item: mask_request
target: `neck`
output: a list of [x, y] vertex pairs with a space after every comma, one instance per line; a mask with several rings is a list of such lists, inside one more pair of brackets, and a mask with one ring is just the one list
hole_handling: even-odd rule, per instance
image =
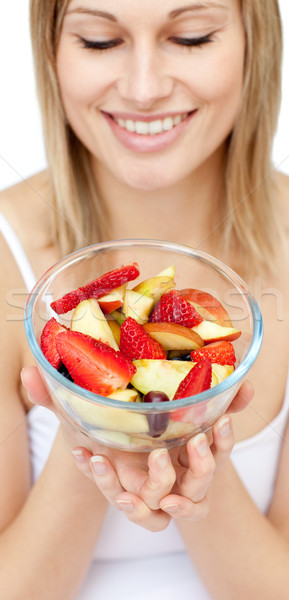
[[160, 239], [182, 243], [210, 252], [213, 243], [212, 238], [212, 233], [218, 221], [218, 209], [220, 197], [224, 186], [224, 153], [222, 149], [195, 172], [176, 184], [168, 188], [148, 191], [133, 188], [114, 178], [112, 173], [99, 164], [94, 165], [99, 193], [106, 208], [109, 220], [110, 234], [111, 239], [139, 238]]

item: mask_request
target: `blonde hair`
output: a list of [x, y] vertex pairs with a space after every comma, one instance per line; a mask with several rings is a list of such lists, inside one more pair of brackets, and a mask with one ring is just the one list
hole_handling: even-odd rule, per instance
[[[282, 30], [277, 0], [242, 0], [243, 19], [246, 38], [243, 96], [237, 121], [228, 142], [225, 184], [225, 192], [221, 207], [222, 233], [221, 240], [228, 250], [233, 247], [244, 250], [254, 266], [270, 265], [274, 257], [275, 246], [281, 230], [273, 203], [272, 195], [271, 161], [272, 145], [279, 112], [281, 81]], [[97, 191], [97, 185], [92, 172], [89, 153], [75, 135], [66, 121], [62, 106], [56, 73], [56, 52], [63, 19], [69, 0], [31, 0], [30, 11], [32, 41], [39, 98], [42, 112], [47, 158], [55, 206], [54, 215], [54, 238], [60, 249], [61, 253], [65, 254], [82, 246], [102, 240], [109, 235], [109, 230], [106, 215]]]

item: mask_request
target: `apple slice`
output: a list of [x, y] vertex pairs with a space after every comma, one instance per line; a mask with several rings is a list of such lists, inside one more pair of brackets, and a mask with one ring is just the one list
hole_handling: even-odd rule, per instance
[[147, 322], [150, 314], [153, 307], [154, 302], [153, 298], [142, 294], [136, 291], [130, 290], [127, 289], [125, 293], [124, 298], [122, 310], [126, 318], [131, 317], [135, 319], [138, 323], [143, 324]]
[[[62, 397], [60, 401], [65, 405], [67, 411], [78, 424], [86, 430], [88, 429], [88, 425], [94, 427], [111, 431], [118, 431], [126, 434], [149, 433], [149, 427], [147, 419], [145, 415], [124, 409], [120, 409], [104, 405], [93, 403], [83, 399], [63, 389], [57, 391], [57, 395]], [[106, 432], [99, 431], [99, 435], [106, 434]]]
[[119, 348], [120, 342], [120, 325], [114, 320], [108, 320], [107, 322], [110, 329], [111, 329], [112, 333], [117, 345], [118, 345]]
[[215, 376], [215, 380], [217, 380], [217, 384], [221, 383], [221, 382], [234, 372], [234, 365], [221, 365], [217, 363], [212, 363], [212, 367], [213, 375]]
[[175, 267], [171, 265], [154, 277], [147, 279], [143, 281], [133, 288], [133, 290], [145, 296], [152, 297], [155, 305], [164, 293], [175, 287], [175, 283], [174, 279], [175, 275]]
[[[172, 400], [180, 383], [197, 363], [189, 361], [175, 361], [152, 359], [139, 359], [132, 362], [136, 366], [137, 370], [130, 382], [134, 387], [144, 394], [146, 394], [151, 391], [162, 391]], [[213, 369], [212, 382], [212, 386], [217, 384], [217, 377]]]
[[71, 321], [71, 330], [74, 331], [89, 335], [109, 345], [116, 350], [120, 350], [119, 349], [112, 332], [104, 315], [96, 299], [91, 298], [80, 302], [74, 310]]
[[98, 299], [99, 305], [104, 314], [108, 314], [117, 309], [121, 307], [123, 303], [123, 299], [126, 288], [126, 283], [110, 293]]
[[207, 292], [197, 289], [188, 288], [180, 291], [181, 295], [194, 306], [194, 307], [205, 320], [212, 320], [218, 323], [223, 326], [232, 327], [232, 323], [229, 315], [221, 303], [212, 295]]
[[118, 389], [116, 390], [108, 396], [108, 398], [115, 399], [120, 401], [133, 402], [140, 402], [140, 397], [137, 390], [129, 388], [125, 388], [127, 389]]
[[151, 391], [163, 391], [171, 400], [174, 395], [180, 383], [193, 367], [195, 363], [188, 361], [173, 361], [154, 359], [139, 359], [132, 362], [136, 366], [137, 370], [131, 380], [131, 384], [137, 389], [144, 394], [146, 394]]
[[209, 321], [204, 319], [199, 325], [193, 327], [192, 330], [197, 333], [203, 339], [205, 343], [208, 343], [223, 340], [233, 341], [239, 338], [242, 332], [232, 327], [226, 327], [219, 324], [213, 321]]
[[172, 323], [147, 323], [142, 326], [148, 334], [159, 342], [165, 351], [177, 350], [188, 351], [202, 347], [204, 344], [203, 339], [194, 331], [184, 326]]

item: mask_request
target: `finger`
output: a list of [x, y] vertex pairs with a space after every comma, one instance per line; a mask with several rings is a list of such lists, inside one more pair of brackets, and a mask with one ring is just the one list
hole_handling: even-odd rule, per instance
[[165, 512], [172, 516], [175, 519], [184, 519], [189, 520], [195, 522], [205, 519], [207, 517], [209, 510], [209, 504], [207, 496], [200, 501], [195, 503], [185, 497], [172, 494], [162, 499], [160, 503], [160, 508]]
[[24, 386], [28, 394], [30, 401], [34, 404], [41, 405], [50, 409], [54, 410], [53, 404], [48, 390], [38, 369], [36, 366], [30, 366], [28, 367], [24, 367], [21, 372], [21, 379]]
[[234, 399], [226, 412], [229, 413], [239, 412], [246, 408], [251, 401], [254, 395], [254, 388], [250, 381], [247, 380], [243, 383]]
[[92, 454], [90, 451], [83, 447], [77, 447], [72, 450], [72, 454], [75, 461], [75, 463], [78, 469], [87, 477], [92, 480], [94, 480], [90, 465], [90, 460], [92, 456]]
[[124, 512], [128, 520], [152, 532], [156, 532], [164, 530], [168, 525], [170, 521], [170, 515], [160, 510], [151, 510], [141, 498], [129, 492], [123, 492], [116, 500], [116, 504], [120, 510]]
[[206, 495], [215, 472], [216, 466], [215, 460], [210, 448], [206, 435], [202, 433], [192, 438], [187, 444], [187, 451], [189, 467], [185, 472], [179, 484], [179, 488], [181, 495], [196, 503], [200, 502]]
[[97, 486], [109, 503], [116, 506], [116, 497], [125, 490], [123, 488], [121, 485], [116, 472], [107, 457], [102, 455], [93, 455], [90, 459], [90, 467], [93, 478]]
[[211, 446], [211, 450], [214, 456], [216, 463], [216, 467], [219, 469], [225, 462], [229, 457], [233, 448], [234, 442], [234, 436], [231, 417], [227, 414], [220, 418], [214, 425], [212, 429], [213, 440], [213, 444]]
[[176, 474], [168, 452], [165, 448], [153, 450], [149, 455], [148, 460], [148, 475], [145, 482], [137, 494], [142, 498], [149, 508], [154, 510], [158, 509], [161, 498], [166, 495], [171, 491], [176, 479]]

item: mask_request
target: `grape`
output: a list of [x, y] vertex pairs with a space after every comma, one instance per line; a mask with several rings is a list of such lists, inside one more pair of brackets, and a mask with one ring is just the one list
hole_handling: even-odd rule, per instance
[[58, 372], [62, 375], [67, 379], [73, 382], [73, 379], [70, 374], [68, 370], [62, 362], [59, 368], [58, 367]]
[[[148, 420], [149, 428], [149, 434], [155, 438], [160, 436], [166, 429], [168, 424], [169, 418], [169, 413], [156, 413], [154, 414], [146, 414]], [[153, 403], [153, 404], [166, 401], [170, 401], [168, 397], [164, 392], [158, 391], [149, 391], [143, 398], [143, 402], [148, 403]]]

